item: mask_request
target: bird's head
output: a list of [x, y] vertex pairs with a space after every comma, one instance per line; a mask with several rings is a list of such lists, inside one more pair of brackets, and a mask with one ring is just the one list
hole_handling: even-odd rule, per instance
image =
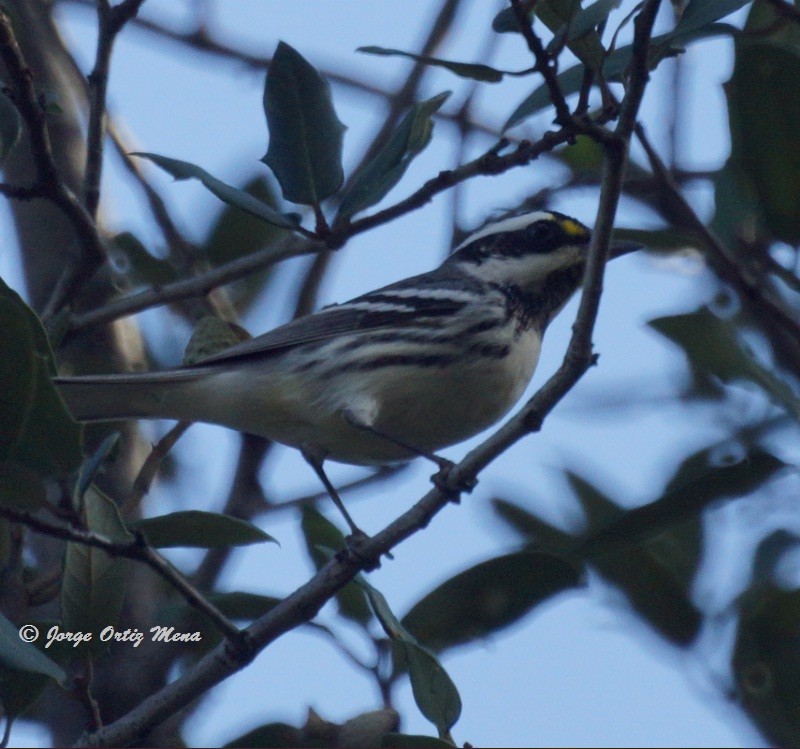
[[[575, 288], [580, 282], [592, 232], [584, 225], [575, 219], [554, 211], [537, 211], [503, 219], [487, 224], [466, 238], [455, 250], [445, 263], [457, 265], [461, 269], [485, 282], [503, 285], [513, 285], [527, 291], [533, 291], [545, 285], [550, 277], [565, 275], [575, 279]], [[616, 257], [636, 249], [633, 245], [613, 245], [610, 257]]]

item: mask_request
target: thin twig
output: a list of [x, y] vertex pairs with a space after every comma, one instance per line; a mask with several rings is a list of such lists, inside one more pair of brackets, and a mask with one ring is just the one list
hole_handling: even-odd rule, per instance
[[99, 549], [112, 556], [126, 558], [142, 562], [146, 564], [163, 578], [185, 598], [187, 602], [212, 620], [224, 636], [236, 644], [241, 640], [241, 631], [212, 604], [177, 570], [140, 537], [128, 542], [116, 542], [105, 536], [90, 530], [44, 519], [30, 512], [0, 505], [0, 517], [19, 523], [34, 531], [70, 542], [77, 543]]
[[94, 68], [88, 76], [89, 100], [89, 115], [87, 133], [87, 152], [84, 179], [84, 199], [86, 207], [92, 217], [96, 216], [99, 202], [105, 132], [106, 110], [106, 98], [109, 75], [111, 54], [116, 37], [127, 21], [136, 15], [144, 0], [124, 0], [115, 6], [111, 6], [108, 0], [97, 0], [96, 4], [98, 17], [98, 40]]
[[[149, 19], [137, 17], [132, 20], [131, 25], [155, 35], [196, 51], [219, 58], [241, 63], [250, 68], [257, 70], [267, 70], [272, 60], [270, 56], [253, 55], [214, 39], [205, 28], [198, 28], [191, 32], [180, 32], [169, 29]], [[361, 80], [337, 71], [322, 69], [321, 74], [331, 82], [359, 93], [384, 99], [390, 99], [395, 92], [389, 91], [377, 85], [372, 85]], [[477, 121], [469, 123], [474, 131], [494, 137], [499, 135], [497, 128], [484, 122]], [[437, 119], [453, 120], [458, 114], [440, 110], [433, 116]], [[95, 0], [60, 0], [85, 7], [93, 7]]]
[[522, 34], [529, 48], [535, 59], [535, 69], [542, 75], [548, 90], [550, 100], [556, 111], [555, 123], [565, 127], [569, 125], [572, 118], [563, 93], [557, 77], [557, 67], [555, 61], [551, 59], [538, 36], [534, 32], [531, 19], [529, 19], [521, 0], [510, 0], [515, 15]]
[[321, 245], [293, 238], [242, 257], [194, 277], [177, 281], [122, 297], [94, 310], [85, 313], [72, 315], [68, 320], [68, 330], [75, 332], [101, 324], [157, 306], [206, 294], [217, 287], [240, 279], [255, 271], [260, 270], [287, 258], [314, 253], [320, 251]]
[[[153, 307], [205, 294], [217, 287], [236, 280], [286, 258], [320, 251], [321, 246], [291, 238], [282, 243], [248, 255], [189, 279], [185, 279], [123, 297], [94, 310], [71, 316], [68, 320], [68, 329], [73, 332], [104, 323]], [[437, 195], [466, 180], [479, 176], [497, 175], [526, 164], [572, 139], [575, 134], [569, 129], [547, 132], [540, 140], [534, 143], [523, 141], [509, 154], [499, 156], [493, 148], [474, 160], [454, 170], [446, 170], [429, 180], [408, 197], [393, 206], [356, 220], [349, 225], [337, 227], [326, 238], [326, 246], [331, 249], [338, 249], [351, 237], [397, 218], [423, 206]], [[598, 125], [608, 116], [602, 114], [592, 126], [599, 131]]]
[[765, 323], [778, 326], [791, 340], [796, 349], [800, 351], [800, 323], [776, 301], [764, 295], [758, 282], [748, 276], [735, 260], [730, 251], [715, 233], [705, 225], [686, 200], [641, 126], [636, 127], [636, 136], [645, 151], [654, 173], [665, 195], [669, 199], [671, 208], [679, 214], [682, 224], [698, 234], [710, 256], [714, 266], [724, 280], [731, 284], [740, 296], [752, 303], [753, 307], [761, 312], [757, 318]]
[[10, 94], [28, 130], [31, 152], [37, 171], [36, 183], [29, 189], [38, 192], [38, 196], [49, 200], [63, 212], [75, 231], [81, 251], [80, 256], [74, 255], [68, 258], [64, 275], [66, 280], [58, 286], [58, 294], [51, 297], [42, 316], [47, 317], [59, 310], [65, 300], [77, 291], [106, 259], [106, 251], [92, 217], [61, 177], [54, 158], [45, 118], [45, 113], [34, 86], [32, 73], [26, 63], [14, 34], [11, 22], [6, 13], [0, 10], [0, 58], [7, 72], [10, 85]]

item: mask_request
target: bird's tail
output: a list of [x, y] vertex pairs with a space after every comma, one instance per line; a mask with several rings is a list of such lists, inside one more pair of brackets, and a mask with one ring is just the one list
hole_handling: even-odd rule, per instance
[[54, 378], [54, 383], [74, 418], [79, 421], [109, 421], [139, 418], [170, 418], [181, 419], [185, 396], [183, 385], [189, 380], [197, 379], [199, 372], [189, 369], [184, 371], [60, 377]]

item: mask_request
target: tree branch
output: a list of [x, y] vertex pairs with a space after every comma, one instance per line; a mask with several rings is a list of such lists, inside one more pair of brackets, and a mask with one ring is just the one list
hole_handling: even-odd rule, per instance
[[43, 316], [47, 317], [55, 313], [66, 299], [82, 286], [106, 259], [106, 252], [93, 218], [62, 179], [54, 159], [45, 118], [45, 113], [34, 87], [32, 74], [25, 61], [6, 13], [0, 10], [0, 57], [8, 73], [12, 99], [26, 125], [29, 134], [31, 151], [37, 170], [36, 184], [29, 189], [37, 192], [40, 197], [48, 199], [61, 209], [75, 230], [81, 249], [80, 257], [74, 256], [70, 258], [56, 290], [46, 306]]
[[241, 631], [197, 590], [185, 577], [157, 552], [140, 536], [130, 542], [116, 542], [93, 531], [61, 523], [45, 520], [33, 513], [0, 505], [0, 516], [13, 522], [20, 523], [34, 531], [70, 542], [77, 543], [99, 549], [114, 557], [121, 557], [143, 562], [161, 576], [186, 599], [188, 603], [210, 619], [229, 640], [238, 643], [241, 639]]
[[117, 299], [104, 306], [85, 313], [71, 315], [68, 319], [68, 330], [75, 332], [145, 310], [149, 308], [205, 294], [218, 287], [242, 278], [255, 271], [262, 269], [287, 258], [319, 252], [321, 247], [317, 244], [292, 237], [280, 243], [237, 259], [194, 277], [173, 282], [160, 287], [155, 287]]
[[555, 122], [563, 127], [570, 124], [572, 117], [568, 107], [557, 77], [557, 66], [547, 53], [541, 41], [533, 29], [532, 20], [528, 16], [521, 0], [510, 0], [511, 6], [522, 34], [535, 60], [535, 65], [534, 69], [542, 75], [548, 90], [550, 100], [556, 110]]
[[94, 68], [88, 77], [89, 99], [90, 108], [87, 133], [87, 147], [86, 166], [84, 178], [84, 196], [85, 204], [91, 216], [96, 216], [100, 195], [100, 185], [105, 134], [107, 84], [109, 76], [111, 54], [116, 37], [127, 21], [136, 15], [144, 0], [125, 0], [112, 7], [108, 0], [96, 0], [99, 30]]

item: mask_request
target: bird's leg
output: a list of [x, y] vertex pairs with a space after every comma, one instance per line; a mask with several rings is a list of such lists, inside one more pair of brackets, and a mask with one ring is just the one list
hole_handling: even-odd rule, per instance
[[325, 487], [330, 497], [343, 516], [350, 529], [352, 536], [356, 538], [366, 538], [366, 534], [357, 526], [348, 512], [345, 507], [338, 492], [328, 477], [323, 468], [324, 458], [319, 451], [311, 447], [305, 446], [301, 448], [301, 452], [305, 460], [313, 469]]
[[432, 476], [432, 481], [442, 492], [451, 497], [452, 501], [458, 502], [461, 491], [471, 492], [477, 482], [474, 480], [462, 482], [455, 492], [449, 485], [448, 480], [449, 475], [455, 466], [453, 462], [434, 453], [410, 444], [403, 440], [385, 432], [379, 428], [361, 421], [352, 411], [346, 410], [342, 414], [346, 422], [354, 427], [371, 433], [403, 448], [414, 455], [425, 458], [435, 463], [439, 468], [438, 472]]

